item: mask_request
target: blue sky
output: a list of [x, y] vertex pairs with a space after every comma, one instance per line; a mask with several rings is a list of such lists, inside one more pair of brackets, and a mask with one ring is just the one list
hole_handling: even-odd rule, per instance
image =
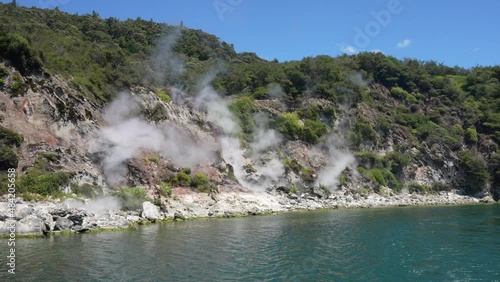
[[376, 50], [399, 58], [409, 57], [424, 60], [434, 60], [447, 65], [469, 67], [480, 65], [500, 65], [500, 15], [500, 0], [353, 0], [160, 0], [140, 1], [124, 0], [118, 1], [78, 0], [17, 0], [18, 4], [30, 7], [53, 8], [58, 5], [60, 10], [78, 14], [91, 13], [94, 9], [102, 17], [116, 17], [120, 19], [135, 18], [139, 17], [177, 25], [182, 21], [188, 28], [201, 29], [217, 36], [223, 40], [234, 45], [237, 51], [251, 51], [266, 59], [277, 59], [281, 61], [298, 60], [304, 57], [324, 54], [334, 56], [344, 53], [351, 53]]

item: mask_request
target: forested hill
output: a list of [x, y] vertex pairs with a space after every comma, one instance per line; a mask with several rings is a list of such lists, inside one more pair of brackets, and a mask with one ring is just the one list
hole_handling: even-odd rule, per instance
[[[473, 194], [487, 188], [498, 198], [500, 187], [500, 66], [484, 66], [468, 69], [443, 65], [434, 61], [402, 60], [379, 53], [366, 52], [355, 55], [343, 55], [334, 58], [322, 55], [289, 62], [267, 61], [252, 53], [237, 53], [232, 45], [202, 31], [162, 24], [140, 18], [121, 21], [115, 18], [102, 19], [98, 14], [73, 15], [56, 10], [19, 7], [12, 4], [0, 4], [0, 58], [3, 62], [0, 72], [0, 89], [13, 97], [23, 96], [29, 87], [22, 78], [29, 76], [60, 76], [83, 97], [99, 106], [106, 104], [121, 90], [141, 86], [152, 89], [160, 95], [168, 95], [171, 85], [190, 93], [196, 93], [200, 80], [214, 69], [218, 69], [211, 84], [218, 93], [232, 98], [231, 109], [239, 121], [243, 131], [240, 137], [243, 143], [250, 140], [257, 126], [251, 116], [258, 111], [268, 112], [272, 119], [271, 126], [283, 135], [286, 141], [296, 140], [308, 145], [318, 144], [334, 129], [335, 121], [348, 119], [348, 130], [345, 134], [350, 149], [355, 153], [360, 174], [375, 187], [388, 187], [398, 191], [407, 186], [418, 192], [442, 191], [457, 188]], [[457, 173], [447, 179], [427, 177], [422, 185], [411, 168], [426, 166], [437, 171], [448, 166], [451, 162]], [[299, 169], [305, 183], [309, 173], [304, 165], [285, 158], [284, 164], [291, 171]], [[261, 101], [274, 101], [278, 97], [285, 107]], [[347, 175], [341, 177], [341, 183], [350, 180]], [[7, 67], [15, 67], [16, 73], [12, 74]], [[3, 147], [13, 146], [4, 141]]]

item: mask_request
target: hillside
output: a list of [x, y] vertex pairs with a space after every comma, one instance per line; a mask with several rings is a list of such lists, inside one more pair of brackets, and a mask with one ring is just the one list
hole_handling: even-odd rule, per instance
[[334, 57], [321, 55], [290, 62], [267, 61], [252, 53], [237, 53], [232, 45], [202, 31], [140, 19], [121, 21], [113, 18], [103, 19], [96, 13], [89, 15], [72, 15], [55, 10], [18, 7], [11, 4], [0, 4], [0, 168], [3, 172], [0, 194], [7, 194], [7, 168], [17, 168], [17, 193], [26, 200], [42, 199], [48, 196], [93, 198], [103, 194], [112, 194], [121, 199], [126, 209], [136, 209], [138, 201], [149, 199], [163, 208], [173, 195], [191, 192], [213, 195], [224, 191], [269, 190], [297, 199], [308, 195], [320, 200], [339, 193], [346, 195], [436, 194], [450, 192], [481, 197], [490, 194], [497, 201], [500, 196], [500, 66], [483, 66], [470, 69], [446, 66], [433, 61], [401, 60], [379, 53], [364, 53]]

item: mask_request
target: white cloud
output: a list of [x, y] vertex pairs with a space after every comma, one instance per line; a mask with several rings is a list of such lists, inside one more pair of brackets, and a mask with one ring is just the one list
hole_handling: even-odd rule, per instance
[[342, 48], [341, 47], [341, 51], [345, 53], [350, 55], [358, 53], [358, 50], [354, 47], [350, 45]]
[[382, 50], [378, 49], [372, 49], [374, 50], [370, 50], [369, 52], [376, 53], [380, 53], [384, 54], [384, 52]]
[[402, 41], [397, 44], [397, 47], [400, 48], [405, 48], [409, 46], [411, 46], [409, 45], [413, 42], [409, 39], [406, 39]]

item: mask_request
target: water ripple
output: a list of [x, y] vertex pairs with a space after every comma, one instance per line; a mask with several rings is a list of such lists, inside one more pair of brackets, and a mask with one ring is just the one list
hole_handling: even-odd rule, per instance
[[[201, 220], [144, 226], [135, 231], [114, 232], [18, 240], [18, 281], [58, 280], [63, 281], [337, 281], [430, 281], [472, 281], [476, 280], [497, 281], [500, 274], [497, 263], [500, 259], [499, 239], [500, 231], [500, 206], [480, 206], [472, 207], [383, 209], [293, 213], [270, 216], [209, 220]], [[3, 272], [0, 281], [5, 281]]]

